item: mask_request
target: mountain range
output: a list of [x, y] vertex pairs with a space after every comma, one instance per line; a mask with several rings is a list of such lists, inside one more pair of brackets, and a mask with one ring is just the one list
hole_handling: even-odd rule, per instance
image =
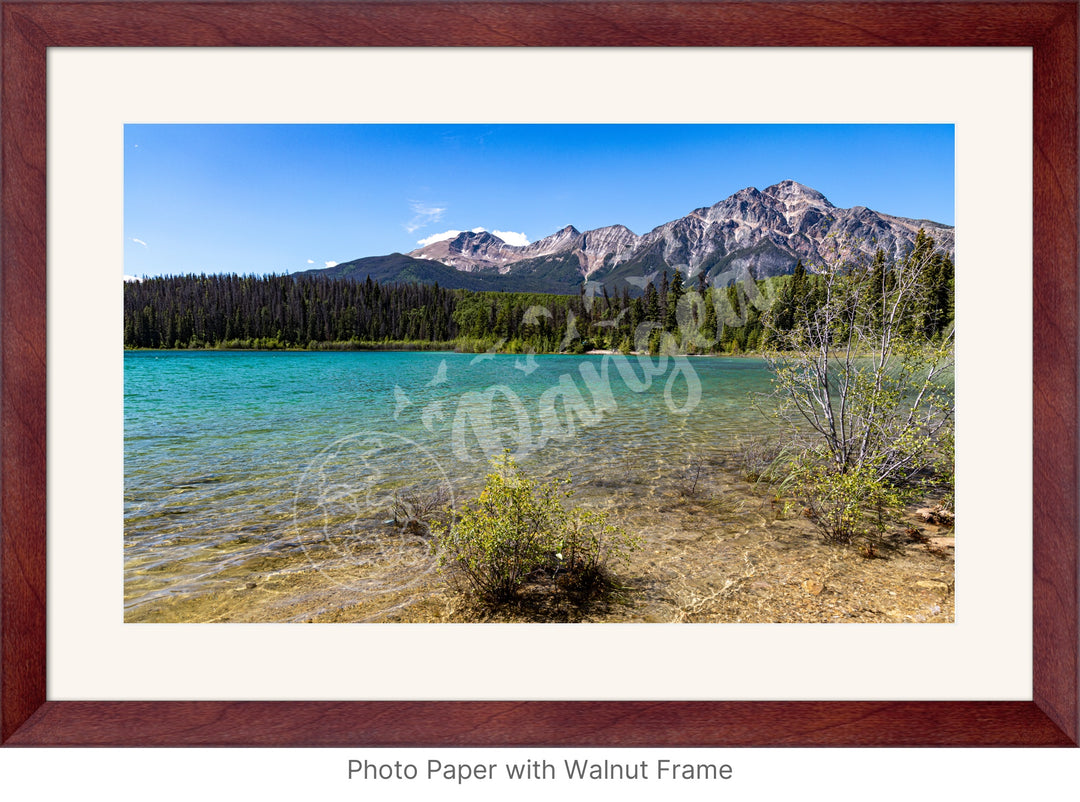
[[837, 208], [821, 193], [790, 179], [760, 190], [750, 186], [709, 207], [702, 207], [639, 236], [621, 224], [581, 232], [571, 225], [526, 246], [511, 245], [487, 231], [465, 232], [410, 252], [368, 257], [305, 273], [384, 282], [419, 282], [453, 288], [578, 294], [583, 281], [597, 282], [617, 292], [626, 286], [636, 295], [660, 272], [678, 270], [695, 284], [702, 273], [711, 285], [722, 286], [747, 276], [757, 279], [791, 273], [799, 259], [810, 270], [830, 259], [838, 242], [845, 257], [857, 253], [871, 255], [880, 248], [889, 256], [900, 257], [911, 248], [920, 229], [934, 239], [937, 247], [951, 254], [955, 246], [954, 227], [927, 220], [898, 217], [862, 207]]

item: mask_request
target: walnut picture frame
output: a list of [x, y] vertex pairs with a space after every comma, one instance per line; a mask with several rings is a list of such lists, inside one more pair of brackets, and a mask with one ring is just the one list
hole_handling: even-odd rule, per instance
[[[0, 447], [0, 744], [13, 746], [738, 746], [1076, 746], [1080, 737], [1078, 704], [1077, 315], [1077, 3], [849, 3], [601, 3], [579, 2], [481, 3], [466, 2], [254, 3], [208, 2], [2, 3], [3, 73], [0, 101], [2, 145], [2, 272], [0, 276], [0, 342], [2, 405]], [[1032, 701], [593, 701], [50, 701], [46, 691], [46, 53], [49, 47], [106, 47], [688, 47], [1031, 47], [1033, 57], [1034, 369], [1032, 434], [1034, 482]]]

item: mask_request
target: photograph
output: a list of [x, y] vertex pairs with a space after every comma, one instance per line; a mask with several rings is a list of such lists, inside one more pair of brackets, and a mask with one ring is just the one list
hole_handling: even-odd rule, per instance
[[954, 623], [955, 617], [954, 390], [955, 130], [952, 124], [376, 124], [127, 124], [123, 131], [123, 619], [125, 623]]

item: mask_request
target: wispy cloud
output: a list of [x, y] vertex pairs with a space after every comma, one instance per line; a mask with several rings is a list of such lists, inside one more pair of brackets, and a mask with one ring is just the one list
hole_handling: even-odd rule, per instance
[[452, 239], [462, 233], [458, 230], [450, 230], [435, 234], [428, 237], [418, 240], [417, 244], [422, 247], [441, 241]]
[[140, 239], [132, 237], [131, 240], [133, 242], [141, 245], [145, 248], [149, 247], [147, 243], [144, 241]]
[[330, 268], [334, 267], [338, 265], [338, 262], [334, 261], [327, 261], [326, 260], [325, 265], [326, 268]]
[[307, 259], [307, 264], [315, 264], [315, 261], [311, 259]]
[[491, 233], [501, 239], [507, 244], [513, 246], [524, 246], [529, 244], [529, 240], [525, 233], [507, 231], [493, 230]]
[[423, 202], [415, 201], [410, 201], [410, 207], [414, 215], [407, 223], [403, 224], [407, 232], [411, 233], [432, 223], [439, 222], [446, 211], [446, 207], [433, 206]]
[[[492, 234], [498, 237], [510, 246], [522, 246], [530, 244], [528, 237], [523, 233], [508, 231], [492, 230]], [[459, 230], [454, 229], [431, 235], [416, 242], [421, 248], [440, 241], [452, 239], [463, 233]], [[483, 227], [477, 227], [470, 230], [474, 233], [480, 233], [488, 231]]]
[[[438, 233], [417, 241], [417, 244], [423, 247], [440, 241], [452, 239], [458, 236], [463, 231], [454, 229]], [[478, 227], [470, 230], [474, 233], [479, 233], [487, 231], [482, 227]]]

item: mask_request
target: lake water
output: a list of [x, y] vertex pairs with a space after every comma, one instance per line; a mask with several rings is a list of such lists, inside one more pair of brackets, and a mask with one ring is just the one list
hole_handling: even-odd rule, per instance
[[395, 352], [125, 352], [125, 605], [129, 610], [164, 596], [207, 592], [256, 560], [293, 555], [312, 561], [357, 560], [356, 544], [364, 545], [368, 560], [402, 544], [391, 523], [394, 494], [442, 488], [457, 502], [474, 494], [483, 483], [488, 456], [509, 448], [529, 475], [544, 478], [573, 474], [574, 487], [613, 488], [630, 472], [663, 474], [695, 455], [710, 459], [730, 448], [739, 436], [769, 432], [772, 424], [751, 402], [752, 394], [769, 392], [769, 377], [760, 358], [513, 355]]

